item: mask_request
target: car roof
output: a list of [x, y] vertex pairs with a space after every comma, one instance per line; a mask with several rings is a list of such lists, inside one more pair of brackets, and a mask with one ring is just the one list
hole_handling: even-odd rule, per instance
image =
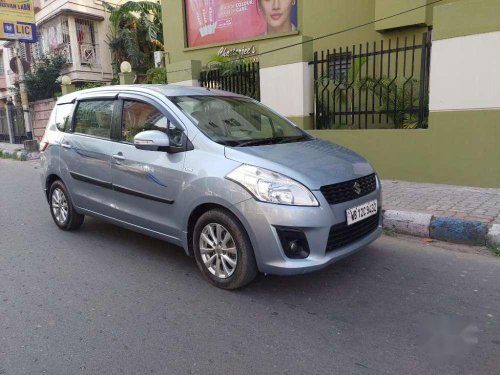
[[102, 92], [119, 94], [122, 93], [141, 93], [160, 94], [168, 97], [183, 96], [226, 96], [239, 97], [243, 98], [244, 96], [230, 92], [213, 89], [209, 89], [202, 87], [194, 87], [177, 85], [155, 84], [135, 84], [133, 85], [117, 85], [105, 86], [78, 91], [62, 96], [58, 100], [58, 104], [70, 103], [81, 97], [85, 97], [87, 98]]

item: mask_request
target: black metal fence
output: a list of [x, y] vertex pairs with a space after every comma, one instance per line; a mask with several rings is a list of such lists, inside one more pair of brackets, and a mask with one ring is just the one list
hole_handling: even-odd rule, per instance
[[251, 62], [253, 63], [242, 64], [229, 69], [219, 68], [202, 71], [200, 77], [200, 82], [201, 86], [212, 89], [218, 89], [232, 92], [251, 97], [257, 100], [260, 100], [260, 89], [259, 62]]
[[[21, 143], [27, 139], [25, 130], [24, 121], [24, 116], [22, 108], [12, 106], [9, 108], [10, 114], [8, 112], [5, 108], [0, 108], [0, 141], [5, 142], [10, 142], [9, 129], [9, 122], [11, 127], [14, 143]], [[10, 116], [10, 122], [8, 117], [6, 116]]]
[[312, 64], [314, 65], [315, 125], [316, 129], [420, 128], [426, 128], [428, 121], [428, 100], [431, 45], [431, 33], [427, 32], [420, 37], [414, 36], [408, 38], [362, 44], [358, 46], [315, 52]]

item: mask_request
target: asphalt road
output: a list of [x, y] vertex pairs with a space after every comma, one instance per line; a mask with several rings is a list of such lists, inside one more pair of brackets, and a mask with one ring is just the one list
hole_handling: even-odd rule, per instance
[[429, 244], [398, 238], [382, 238], [358, 254], [317, 273], [296, 277], [259, 276], [248, 288], [234, 292], [218, 290], [203, 280], [194, 263], [180, 248], [89, 218], [80, 231], [70, 233], [61, 232], [53, 223], [42, 195], [35, 163], [0, 160], [0, 374], [284, 374], [500, 374], [500, 259], [481, 255], [461, 253]]

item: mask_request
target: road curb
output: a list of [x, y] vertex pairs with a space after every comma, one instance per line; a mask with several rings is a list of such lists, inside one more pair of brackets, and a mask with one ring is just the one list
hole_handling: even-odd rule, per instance
[[397, 233], [452, 242], [471, 245], [500, 245], [500, 224], [496, 224], [490, 225], [474, 220], [463, 219], [443, 216], [435, 216], [431, 214], [418, 212], [398, 210], [386, 210], [383, 214], [383, 226], [386, 231], [391, 231]]
[[500, 246], [500, 224], [494, 224], [490, 227], [486, 240], [487, 244], [491, 246]]
[[385, 227], [398, 233], [412, 235], [422, 237], [429, 237], [429, 227], [433, 216], [429, 214], [408, 211], [390, 210], [385, 210], [383, 221]]
[[431, 221], [430, 230], [430, 238], [447, 241], [449, 242], [460, 243], [472, 245], [486, 245], [486, 237], [488, 233], [488, 225], [482, 222], [464, 219], [460, 219], [447, 217], [436, 217]]

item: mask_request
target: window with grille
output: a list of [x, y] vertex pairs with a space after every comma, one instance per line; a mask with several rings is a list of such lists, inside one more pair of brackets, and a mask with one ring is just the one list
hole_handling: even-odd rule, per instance
[[344, 82], [347, 80], [347, 76], [352, 62], [352, 54], [349, 52], [344, 52], [342, 53], [333, 53], [328, 56], [329, 68], [329, 78], [336, 81], [340, 82]]
[[96, 28], [94, 22], [89, 20], [81, 19], [75, 19], [76, 33], [77, 41], [79, 46], [80, 58], [80, 63], [89, 65], [98, 63], [98, 46], [96, 43]]
[[58, 17], [38, 27], [38, 42], [31, 45], [31, 54], [35, 60], [39, 60], [50, 54], [64, 54], [68, 63], [72, 62], [71, 57], [70, 34], [69, 32], [68, 17]]

